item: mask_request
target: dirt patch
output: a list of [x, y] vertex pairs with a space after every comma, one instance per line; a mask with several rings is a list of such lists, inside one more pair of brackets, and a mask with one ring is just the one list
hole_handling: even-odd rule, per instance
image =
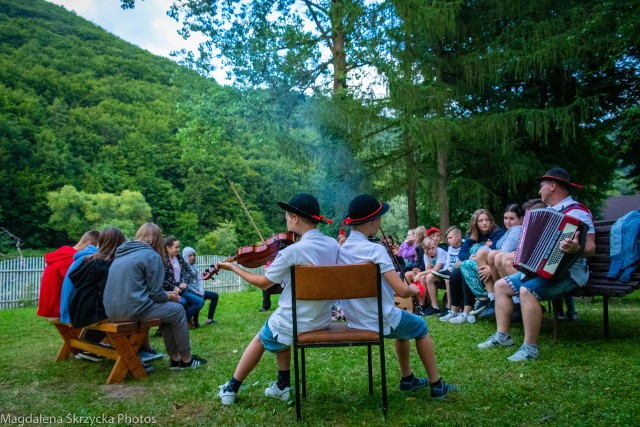
[[131, 386], [123, 384], [114, 384], [110, 385], [100, 385], [100, 391], [104, 393], [107, 398], [120, 399], [125, 399], [145, 396], [147, 393], [147, 388], [143, 386]]

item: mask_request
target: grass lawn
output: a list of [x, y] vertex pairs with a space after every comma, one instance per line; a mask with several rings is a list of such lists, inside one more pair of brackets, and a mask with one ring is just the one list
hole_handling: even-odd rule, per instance
[[[612, 300], [610, 306], [612, 338], [605, 340], [602, 335], [602, 304], [577, 302], [581, 321], [561, 324], [558, 342], [554, 343], [551, 337], [552, 322], [546, 317], [541, 338], [541, 358], [534, 362], [515, 364], [504, 360], [518, 348], [479, 351], [475, 345], [487, 338], [495, 329], [493, 321], [459, 325], [444, 324], [431, 317], [426, 319], [436, 347], [440, 372], [444, 379], [457, 385], [461, 390], [442, 401], [429, 400], [427, 389], [409, 395], [399, 392], [399, 372], [392, 342], [386, 344], [389, 409], [386, 425], [397, 426], [623, 426], [640, 426], [640, 291], [628, 297]], [[262, 392], [276, 376], [275, 358], [267, 353], [246, 381], [234, 406], [222, 407], [216, 397], [218, 386], [229, 379], [245, 347], [266, 319], [269, 313], [258, 313], [262, 295], [256, 291], [222, 294], [216, 315], [218, 323], [191, 331], [193, 352], [209, 360], [206, 367], [187, 372], [170, 372], [167, 359], [154, 361], [155, 371], [146, 380], [136, 381], [129, 378], [121, 385], [103, 385], [112, 366], [110, 360], [97, 363], [73, 359], [57, 363], [53, 362], [63, 341], [51, 324], [35, 315], [35, 307], [0, 311], [0, 341], [5, 352], [0, 360], [0, 415], [61, 417], [66, 422], [74, 416], [113, 417], [113, 424], [133, 424], [146, 419], [160, 425], [248, 425], [289, 425], [295, 422], [295, 405], [267, 399]], [[379, 374], [372, 397], [367, 393], [366, 348], [311, 350], [307, 352], [308, 382], [308, 399], [302, 403], [304, 426], [370, 426], [386, 424], [382, 415]], [[426, 375], [416, 353], [412, 351], [412, 366], [417, 374]], [[514, 325], [513, 334], [518, 346], [522, 340], [522, 325]], [[157, 350], [165, 350], [160, 337], [151, 339]], [[374, 369], [378, 369], [377, 354], [374, 349]]]

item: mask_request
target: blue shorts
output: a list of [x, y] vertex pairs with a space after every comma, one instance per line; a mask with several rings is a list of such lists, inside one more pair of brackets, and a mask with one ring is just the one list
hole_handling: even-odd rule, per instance
[[400, 322], [396, 328], [392, 328], [389, 334], [384, 336], [387, 338], [392, 338], [405, 340], [412, 339], [423, 339], [428, 333], [428, 328], [423, 318], [403, 310], [402, 311], [402, 316]]
[[267, 320], [261, 329], [259, 333], [259, 337], [264, 348], [268, 351], [272, 353], [278, 353], [289, 348], [290, 346], [285, 345], [277, 341], [273, 335], [268, 325], [268, 318]]
[[566, 294], [579, 287], [577, 283], [567, 274], [564, 278], [558, 281], [553, 281], [540, 277], [535, 277], [523, 282], [523, 273], [516, 273], [509, 276], [503, 277], [512, 289], [516, 295], [520, 295], [520, 287], [524, 287], [536, 297], [539, 301], [552, 300], [561, 297]]

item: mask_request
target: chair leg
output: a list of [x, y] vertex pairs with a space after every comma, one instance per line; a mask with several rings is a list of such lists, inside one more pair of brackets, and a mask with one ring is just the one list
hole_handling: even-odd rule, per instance
[[301, 360], [302, 382], [302, 395], [305, 400], [307, 396], [306, 381], [306, 361], [305, 348], [301, 348]]
[[299, 364], [298, 352], [298, 348], [295, 344], [293, 347], [294, 355], [294, 365], [295, 387], [296, 413], [297, 421], [301, 419], [300, 385]]
[[369, 344], [369, 346], [367, 346], [368, 356], [368, 366], [369, 386], [369, 394], [372, 395], [373, 393], [372, 363], [372, 348]]
[[383, 414], [386, 418], [388, 408], [387, 389], [386, 378], [385, 352], [384, 351], [384, 342], [380, 347], [380, 358], [381, 380], [382, 395], [383, 407]]

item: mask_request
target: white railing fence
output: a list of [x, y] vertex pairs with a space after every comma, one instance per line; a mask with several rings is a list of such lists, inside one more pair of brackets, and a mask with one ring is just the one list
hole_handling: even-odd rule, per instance
[[[5, 309], [36, 305], [39, 293], [41, 276], [45, 266], [44, 257], [27, 257], [0, 261], [0, 309]], [[217, 275], [204, 283], [205, 290], [214, 291], [219, 293], [230, 292], [236, 292], [245, 290], [250, 286], [235, 274], [228, 271], [221, 270]], [[226, 257], [214, 255], [197, 255], [197, 266], [201, 272], [209, 266], [225, 259]], [[263, 268], [249, 270], [258, 273], [263, 273]]]

